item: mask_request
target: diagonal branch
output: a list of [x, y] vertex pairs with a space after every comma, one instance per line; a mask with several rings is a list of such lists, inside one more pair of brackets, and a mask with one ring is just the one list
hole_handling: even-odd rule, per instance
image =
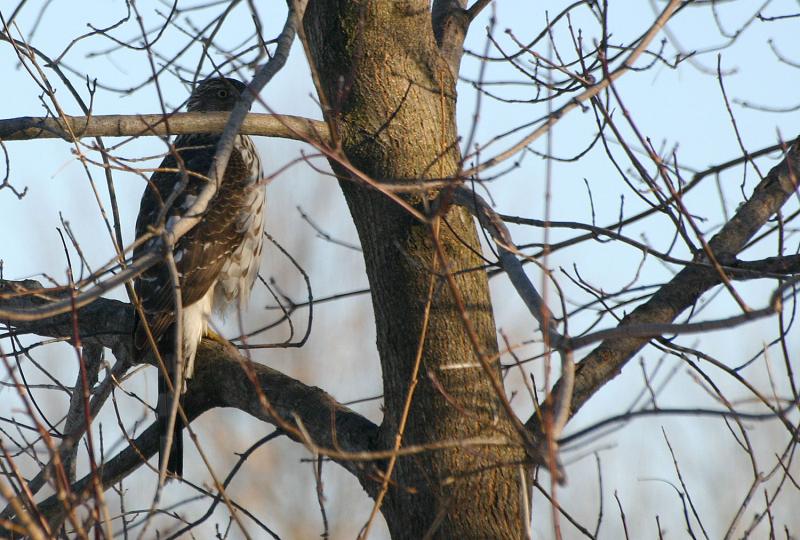
[[566, 338], [558, 333], [554, 316], [535, 287], [527, 277], [521, 263], [514, 254], [519, 252], [504, 222], [485, 200], [471, 189], [461, 186], [451, 191], [452, 202], [467, 209], [489, 233], [495, 241], [498, 250], [499, 264], [506, 273], [517, 292], [539, 324], [543, 334], [546, 334], [549, 345], [554, 348], [562, 348]]
[[572, 395], [575, 370], [569, 336], [560, 334], [557, 329], [555, 318], [542, 297], [525, 273], [521, 262], [515, 254], [519, 252], [504, 222], [482, 197], [464, 186], [460, 186], [451, 192], [453, 203], [466, 208], [492, 236], [498, 249], [498, 262], [509, 278], [516, 291], [540, 326], [546, 345], [559, 353], [561, 362], [561, 376], [562, 384], [554, 391], [552, 423], [549, 430], [550, 441], [558, 439], [569, 418], [569, 412]]
[[[283, 29], [277, 40], [278, 45], [274, 54], [258, 71], [230, 114], [220, 137], [212, 164], [207, 174], [208, 182], [198, 194], [192, 206], [177, 220], [168, 227], [161, 239], [169, 247], [186, 234], [202, 219], [208, 206], [215, 195], [233, 149], [235, 140], [252, 104], [262, 89], [285, 64], [294, 38], [297, 25], [301, 19], [306, 5], [305, 1], [296, 0], [290, 3], [288, 15]], [[161, 260], [163, 245], [156, 245], [153, 249], [139, 257], [129, 266], [109, 279], [67, 300], [63, 300], [48, 306], [40, 307], [34, 312], [27, 312], [23, 310], [0, 310], [0, 318], [13, 321], [30, 320], [47, 317], [69, 312], [73, 306], [84, 307], [112, 288], [129, 280]]]
[[[190, 421], [212, 408], [227, 407], [236, 408], [270, 424], [302, 426], [303, 443], [312, 444], [316, 450], [330, 449], [331, 458], [357, 477], [362, 484], [367, 486], [369, 466], [349, 458], [349, 454], [358, 454], [374, 451], [373, 442], [377, 440], [378, 427], [367, 419], [338, 402], [322, 389], [306, 385], [269, 367], [249, 361], [231, 346], [205, 339], [198, 350], [196, 373], [188, 388], [184, 409]], [[130, 339], [134, 308], [126, 303], [101, 298], [78, 311], [77, 318], [83, 343], [101, 345], [112, 349], [120, 362], [133, 360]], [[143, 463], [142, 457], [148, 458], [156, 452], [159, 445], [155, 427], [151, 427], [136, 440], [136, 448], [128, 447], [102, 467], [102, 484], [106, 488], [138, 469]], [[71, 315], [67, 314], [46, 319], [16, 323], [15, 330], [50, 337], [72, 336]], [[40, 289], [42, 285], [32, 280], [18, 282], [0, 281], [0, 309], [8, 306], [29, 309], [50, 300], [17, 294], [9, 298], [5, 293], [26, 288]], [[61, 503], [47, 500], [42, 507], [57, 513]], [[78, 492], [89, 487], [88, 476], [74, 485]], [[265, 411], [259, 398], [267, 394], [271, 411]], [[251, 383], [253, 373], [258, 387]]]
[[264, 87], [285, 64], [299, 23], [302, 18], [305, 6], [304, 2], [290, 2], [287, 17], [283, 29], [277, 39], [277, 48], [273, 55], [258, 71], [232, 110], [217, 145], [213, 161], [207, 175], [208, 182], [198, 194], [195, 201], [167, 231], [167, 244], [173, 245], [175, 241], [187, 233], [202, 220], [208, 206], [218, 191], [242, 123], [256, 98]]
[[[776, 213], [797, 190], [800, 176], [800, 139], [797, 139], [787, 151], [785, 159], [770, 171], [755, 188], [751, 197], [739, 207], [736, 213], [709, 242], [709, 247], [723, 265], [732, 261], [770, 217]], [[671, 323], [681, 313], [695, 304], [704, 293], [720, 283], [720, 275], [703, 267], [688, 266], [678, 273], [646, 302], [624, 317], [617, 328]], [[572, 415], [597, 391], [620, 372], [629, 359], [648, 343], [649, 338], [635, 335], [607, 339], [578, 364], [575, 377], [572, 407]], [[540, 426], [538, 416], [534, 415], [525, 423], [529, 428], [538, 430]]]
[[646, 49], [649, 44], [681, 5], [680, 0], [670, 0], [667, 5], [636, 47], [628, 55], [621, 65], [611, 72], [602, 80], [591, 86], [551, 113], [542, 124], [509, 148], [468, 170], [461, 173], [464, 177], [468, 177], [499, 164], [515, 155], [550, 130], [552, 126], [564, 117], [569, 112], [579, 107], [584, 102], [599, 94], [613, 82], [620, 77], [631, 70], [636, 61]]

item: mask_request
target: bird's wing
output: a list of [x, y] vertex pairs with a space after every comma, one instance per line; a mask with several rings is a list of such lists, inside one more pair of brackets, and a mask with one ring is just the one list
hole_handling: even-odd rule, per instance
[[[242, 240], [242, 233], [237, 226], [237, 210], [244, 201], [242, 167], [238, 166], [241, 156], [234, 152], [218, 192], [207, 208], [200, 222], [176, 242], [173, 254], [179, 277], [182, 305], [189, 306], [201, 299], [217, 279], [224, 263]], [[174, 155], [168, 155], [151, 178], [142, 199], [136, 227], [137, 239], [163, 224], [169, 227], [173, 221], [184, 216], [206, 184], [204, 176], [210, 168], [216, 148], [217, 137], [196, 135], [176, 139], [175, 144], [187, 174], [180, 172]], [[174, 320], [175, 288], [167, 264], [161, 263], [153, 266], [136, 279], [135, 288], [156, 342], [163, 336]], [[147, 349], [147, 341], [141, 325], [137, 324], [135, 343], [137, 350]], [[134, 251], [134, 256], [152, 248], [153, 242], [145, 242]]]

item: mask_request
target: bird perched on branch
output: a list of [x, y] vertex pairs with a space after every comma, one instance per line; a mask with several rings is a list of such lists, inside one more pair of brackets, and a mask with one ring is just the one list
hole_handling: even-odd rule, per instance
[[[154, 343], [164, 366], [159, 368], [157, 419], [160, 429], [159, 470], [168, 454], [167, 471], [182, 476], [183, 465], [182, 422], [179, 414], [176, 418], [170, 446], [168, 426], [175, 398], [186, 390], [186, 381], [192, 377], [196, 352], [201, 339], [207, 334], [210, 315], [245, 303], [257, 275], [262, 247], [265, 194], [261, 164], [252, 139], [245, 135], [237, 135], [229, 162], [216, 192], [197, 224], [172, 246], [173, 271], [166, 253], [163, 261], [144, 272], [135, 281], [135, 290], [144, 314], [144, 321], [137, 315], [134, 330], [134, 346], [140, 358], [150, 352]], [[160, 235], [178, 219], [187, 215], [200, 193], [209, 181], [207, 175], [212, 166], [220, 134], [197, 133], [177, 136], [173, 150], [167, 155], [151, 178], [141, 200], [136, 226], [136, 237], [153, 236], [134, 249], [134, 257], [159, 245]], [[240, 81], [216, 76], [198, 83], [187, 103], [188, 112], [231, 111], [247, 87]], [[177, 328], [181, 329], [182, 354], [175, 354]], [[180, 324], [176, 324], [176, 290], [180, 301]]]

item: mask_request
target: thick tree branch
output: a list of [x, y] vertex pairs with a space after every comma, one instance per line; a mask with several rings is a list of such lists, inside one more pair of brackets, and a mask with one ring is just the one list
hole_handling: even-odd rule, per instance
[[[297, 0], [290, 3], [289, 10], [284, 28], [277, 40], [278, 45], [274, 54], [258, 71], [248, 87], [248, 91], [243, 92], [235, 107], [228, 115], [217, 146], [213, 162], [207, 175], [209, 181], [197, 196], [192, 206], [164, 232], [162, 238], [169, 248], [201, 220], [208, 205], [215, 195], [218, 187], [217, 179], [221, 178], [229, 160], [237, 134], [248, 113], [249, 109], [263, 87], [284, 65], [294, 38], [297, 25], [303, 14], [306, 2]], [[78, 307], [84, 307], [110, 289], [131, 279], [160, 260], [162, 246], [156, 246], [151, 251], [140, 256], [129, 266], [109, 279], [78, 295], [73, 299], [63, 300], [48, 306], [42, 306], [33, 311], [0, 309], [0, 318], [15, 321], [40, 319], [68, 312], [73, 304]], [[170, 122], [168, 117], [159, 117], [159, 121]]]
[[[196, 373], [189, 386], [184, 407], [187, 416], [190, 420], [213, 408], [230, 407], [238, 409], [271, 424], [296, 426], [301, 423], [303, 433], [317, 449], [330, 449], [334, 459], [366, 485], [368, 468], [363, 463], [347, 459], [347, 454], [373, 451], [378, 427], [362, 416], [337, 402], [323, 390], [308, 386], [269, 367], [252, 362], [240, 354], [235, 348], [204, 339], [198, 351]], [[98, 344], [112, 349], [119, 360], [132, 360], [130, 339], [134, 307], [122, 302], [101, 298], [78, 311], [79, 331], [84, 344]], [[102, 467], [102, 484], [107, 487], [142, 466], [141, 456], [150, 457], [158, 449], [158, 436], [149, 428], [137, 441], [137, 449], [128, 448]], [[31, 295], [25, 296], [18, 293], [25, 289], [41, 289], [39, 282], [27, 280], [18, 282], [0, 281], [0, 308], [12, 307], [30, 309], [50, 300]], [[15, 325], [15, 331], [53, 337], [72, 336], [71, 313], [40, 320], [21, 322]], [[262, 405], [260, 393], [269, 399], [270, 411], [280, 418], [274, 418]], [[258, 384], [258, 389], [250, 381], [253, 374]], [[81, 488], [85, 479], [78, 482], [77, 487]], [[9, 297], [8, 291], [16, 291]]]
[[[166, 117], [160, 114], [132, 115], [67, 116], [60, 118], [22, 117], [0, 120], [0, 140], [6, 141], [51, 138], [59, 138], [72, 141], [73, 135], [78, 138], [101, 136], [122, 137], [159, 136], [195, 133], [222, 133], [231, 114], [227, 112], [193, 112], [189, 113], [175, 113]], [[239, 133], [251, 135], [283, 138], [324, 143], [328, 140], [328, 129], [324, 122], [295, 116], [249, 113], [242, 123]]]
[[731, 270], [731, 278], [744, 280], [747, 279], [761, 279], [779, 276], [786, 276], [800, 273], [800, 254], [770, 257], [759, 260], [749, 261], [736, 261], [726, 266], [726, 270]]
[[[723, 265], [731, 261], [773, 214], [775, 214], [797, 189], [800, 176], [800, 138], [790, 147], [784, 160], [778, 165], [756, 186], [750, 199], [741, 205], [735, 214], [710, 241], [708, 245]], [[705, 268], [691, 266], [683, 269], [646, 302], [638, 307], [621, 321], [617, 328], [632, 327], [670, 323], [681, 313], [693, 305], [706, 291], [720, 283], [720, 275]], [[629, 336], [607, 339], [577, 365], [572, 404], [573, 415], [597, 391], [620, 372], [625, 363], [649, 341], [648, 337]], [[525, 424], [532, 429], [540, 429], [538, 416], [534, 415]]]
[[[102, 299], [79, 308], [79, 330], [83, 340], [98, 343], [112, 350], [118, 358], [126, 355], [125, 348], [131, 345], [126, 341], [132, 331], [133, 306], [123, 302], [109, 299]], [[29, 312], [38, 313], [43, 307], [62, 303], [62, 297], [69, 295], [64, 289], [58, 294], [41, 294], [52, 290], [44, 288], [42, 284], [34, 280], [24, 280], [18, 281], [0, 280], [0, 316], [4, 316], [5, 312]], [[56, 337], [73, 336], [71, 313], [61, 313], [53, 316], [45, 316], [12, 322], [16, 333], [29, 333], [43, 336]]]
[[490, 4], [492, 0], [476, 0], [473, 4], [467, 11], [471, 21], [475, 19], [479, 15], [482, 10]]

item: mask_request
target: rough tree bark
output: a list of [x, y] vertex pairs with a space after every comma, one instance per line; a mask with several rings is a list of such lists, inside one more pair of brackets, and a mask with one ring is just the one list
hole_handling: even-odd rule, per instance
[[[303, 20], [310, 60], [317, 73], [321, 102], [327, 106], [326, 117], [349, 163], [376, 181], [415, 182], [424, 179], [457, 178], [460, 167], [456, 120], [456, 75], [436, 45], [428, 2], [356, 1], [311, 1]], [[361, 241], [371, 290], [384, 387], [385, 416], [379, 434], [385, 448], [393, 446], [422, 336], [429, 288], [436, 264], [437, 252], [429, 224], [421, 222], [386, 197], [348, 179], [347, 170], [333, 158], [330, 163], [338, 176]], [[455, 281], [466, 302], [466, 317], [462, 315], [454, 295], [441, 275], [436, 276], [428, 326], [422, 342], [420, 372], [403, 439], [409, 445], [501, 433], [519, 439], [477, 357], [464, 323], [466, 318], [477, 336], [480, 349], [499, 377], [496, 334], [485, 272], [460, 273]], [[382, 510], [393, 538], [420, 538], [434, 530], [438, 538], [522, 538], [526, 509], [521, 507], [526, 483], [519, 471], [525, 455], [521, 444], [500, 449], [456, 449], [426, 453], [398, 461]], [[440, 228], [441, 249], [452, 273], [482, 265], [475, 221], [463, 208], [450, 207]], [[415, 206], [424, 211], [424, 201], [416, 199]], [[380, 485], [378, 481], [370, 490], [373, 496]]]

